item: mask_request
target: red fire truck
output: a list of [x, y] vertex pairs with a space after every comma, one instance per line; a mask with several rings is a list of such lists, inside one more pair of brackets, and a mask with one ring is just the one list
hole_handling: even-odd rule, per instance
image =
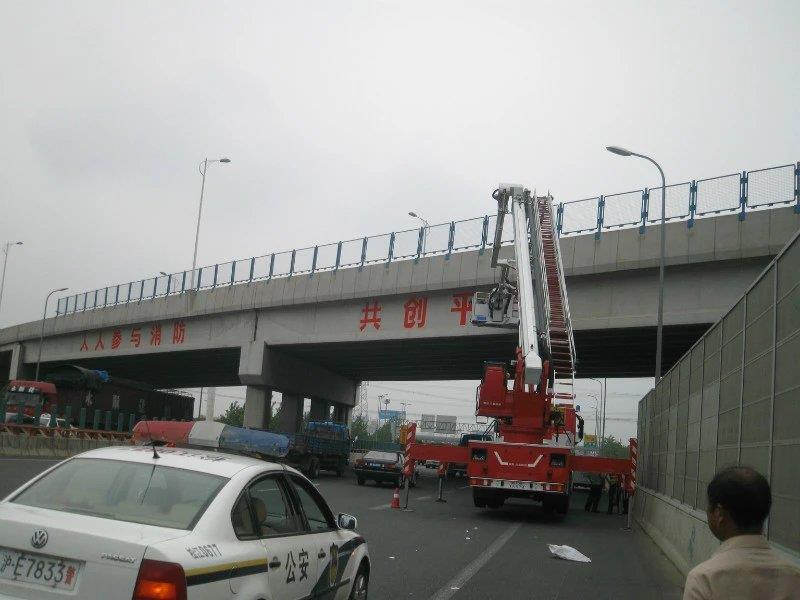
[[[497, 223], [493, 247], [492, 266], [500, 269], [500, 282], [490, 293], [476, 293], [473, 299], [472, 325], [519, 329], [519, 345], [510, 364], [486, 363], [477, 396], [476, 415], [494, 420], [489, 429], [495, 433], [493, 441], [473, 440], [464, 446], [445, 446], [416, 443], [416, 427], [409, 427], [406, 439], [407, 472], [414, 468], [414, 461], [437, 460], [445, 467], [448, 463], [465, 463], [476, 507], [500, 508], [507, 498], [519, 497], [541, 502], [545, 510], [565, 514], [568, 510], [572, 476], [576, 471], [618, 474], [622, 477], [628, 492], [633, 493], [635, 439], [631, 441], [631, 456], [628, 460], [576, 455], [574, 449], [583, 433], [582, 419], [576, 414], [572, 386], [576, 361], [570, 316], [550, 196], [538, 197], [519, 185], [501, 185], [492, 196], [498, 203]], [[509, 202], [514, 234], [514, 260], [499, 259], [503, 225]]]

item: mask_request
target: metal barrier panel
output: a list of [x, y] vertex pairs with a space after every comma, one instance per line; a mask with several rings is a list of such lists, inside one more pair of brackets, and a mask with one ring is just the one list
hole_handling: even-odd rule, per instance
[[393, 256], [395, 260], [411, 258], [417, 256], [420, 236], [420, 228], [413, 229], [397, 232], [395, 235], [395, 243]]
[[292, 263], [292, 251], [286, 251], [284, 252], [274, 254], [274, 268], [272, 276], [275, 277], [282, 276], [286, 276], [289, 274]]
[[459, 251], [477, 248], [481, 246], [482, 234], [484, 220], [482, 217], [473, 219], [458, 221], [454, 223], [454, 234], [453, 251]]
[[794, 178], [795, 164], [790, 164], [782, 166], [752, 171], [748, 172], [748, 207], [754, 208], [759, 207], [767, 207], [782, 204], [789, 204], [795, 201]]
[[253, 259], [241, 259], [234, 262], [234, 277], [233, 282], [245, 282], [251, 280], [250, 270]]
[[303, 248], [295, 251], [294, 262], [291, 273], [294, 275], [311, 272], [314, 258], [314, 248]]
[[361, 264], [361, 260], [363, 244], [363, 239], [358, 239], [356, 240], [351, 240], [342, 242], [342, 250], [340, 267], [355, 266]]
[[707, 485], [719, 469], [733, 465], [748, 465], [763, 473], [770, 481], [773, 497], [772, 511], [767, 525], [767, 535], [772, 542], [786, 550], [800, 556], [800, 484], [797, 477], [797, 466], [800, 462], [800, 435], [796, 432], [800, 418], [800, 371], [797, 367], [797, 358], [800, 354], [800, 236], [799, 232], [731, 309], [698, 341], [639, 403], [638, 432], [640, 451], [640, 484], [699, 510], [705, 510]]
[[597, 229], [597, 214], [599, 198], [592, 198], [582, 200], [564, 203], [564, 209], [561, 234], [571, 234], [594, 231]]
[[255, 280], [268, 278], [270, 274], [270, 267], [272, 255], [267, 255], [265, 256], [256, 257], [254, 262], [253, 277]]
[[443, 223], [445, 224], [434, 225], [427, 228], [427, 233], [424, 245], [425, 249], [424, 255], [438, 254], [446, 252], [448, 248], [450, 229], [450, 223]]
[[697, 181], [697, 215], [704, 215], [735, 211], [740, 208], [740, 174], [731, 174]]
[[326, 271], [333, 270], [336, 266], [336, 260], [338, 248], [338, 242], [317, 247], [317, 257], [315, 271]]
[[611, 228], [640, 225], [642, 221], [642, 190], [634, 191], [604, 196], [604, 217], [603, 224], [604, 228]]
[[215, 274], [215, 280], [213, 283], [214, 286], [226, 285], [230, 283], [233, 270], [233, 262], [229, 262], [225, 263], [219, 264]]
[[390, 234], [385, 234], [368, 238], [366, 257], [365, 263], [385, 262], [388, 258], [389, 254], [389, 250]]
[[[689, 216], [690, 210], [690, 192], [691, 184], [687, 182], [675, 184], [667, 185], [665, 191], [666, 220], [684, 219]], [[661, 186], [648, 189], [649, 196], [648, 209], [648, 223], [655, 223], [661, 220]]]

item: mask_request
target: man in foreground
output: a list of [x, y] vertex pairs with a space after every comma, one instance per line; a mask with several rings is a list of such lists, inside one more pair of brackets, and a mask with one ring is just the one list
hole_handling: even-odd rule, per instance
[[761, 531], [771, 506], [771, 494], [769, 484], [763, 476], [752, 468], [739, 466], [726, 468], [719, 472], [709, 484], [707, 490], [708, 503], [707, 510], [708, 525], [711, 531], [722, 543], [711, 558], [694, 568], [688, 575], [684, 591], [684, 600], [740, 599], [745, 600], [787, 600], [800, 598], [800, 568], [791, 564], [770, 546]]

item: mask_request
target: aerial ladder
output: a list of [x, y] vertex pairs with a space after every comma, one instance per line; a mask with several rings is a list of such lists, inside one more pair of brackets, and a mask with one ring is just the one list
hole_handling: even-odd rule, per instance
[[[477, 392], [476, 416], [493, 420], [487, 429], [492, 435], [489, 440], [472, 440], [465, 447], [417, 443], [414, 424], [406, 432], [406, 473], [410, 474], [416, 461], [437, 460], [443, 464], [465, 462], [475, 507], [499, 508], [509, 498], [525, 498], [540, 502], [545, 510], [565, 514], [568, 510], [573, 472], [579, 471], [618, 475], [629, 493], [633, 493], [635, 470], [635, 440], [631, 440], [629, 458], [621, 459], [576, 454], [575, 447], [583, 436], [583, 420], [576, 411], [573, 383], [576, 367], [575, 347], [564, 278], [550, 195], [538, 196], [520, 185], [501, 184], [492, 196], [497, 202], [497, 219], [491, 258], [491, 267], [499, 269], [499, 282], [490, 292], [476, 292], [473, 299], [472, 325], [476, 326], [518, 329], [519, 339], [514, 359], [510, 363], [486, 362]], [[501, 258], [504, 220], [510, 214], [514, 235], [513, 258]]]

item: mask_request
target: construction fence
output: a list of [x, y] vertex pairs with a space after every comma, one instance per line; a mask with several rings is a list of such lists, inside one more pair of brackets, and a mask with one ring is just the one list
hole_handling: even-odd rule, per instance
[[640, 456], [637, 481], [640, 486], [701, 511], [706, 509], [706, 486], [720, 468], [737, 464], [752, 466], [767, 477], [772, 487], [773, 505], [766, 532], [771, 542], [796, 555], [800, 554], [800, 376], [800, 231], [757, 279], [738, 302], [690, 349], [639, 404], [638, 429]]

